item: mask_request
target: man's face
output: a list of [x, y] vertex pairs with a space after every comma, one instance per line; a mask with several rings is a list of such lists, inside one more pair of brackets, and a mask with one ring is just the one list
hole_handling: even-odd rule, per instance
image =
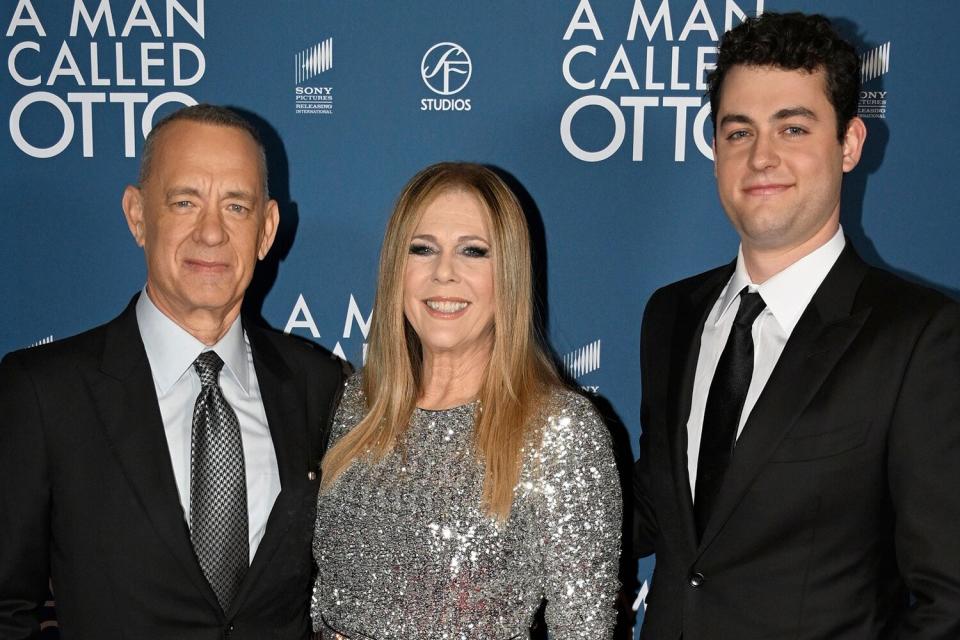
[[715, 171], [721, 203], [741, 239], [745, 251], [787, 252], [802, 247], [806, 243], [822, 244], [835, 232], [838, 223], [842, 174], [853, 169], [858, 162], [865, 134], [862, 121], [856, 118], [849, 125], [842, 142], [837, 140], [837, 119], [835, 111], [827, 96], [824, 71], [783, 70], [775, 67], [737, 66], [729, 71], [724, 81], [717, 117], [717, 131], [714, 143]]
[[138, 244], [144, 248], [147, 266], [147, 289], [152, 301], [179, 325], [190, 328], [201, 322], [232, 320], [239, 311], [244, 293], [252, 277], [256, 261], [265, 257], [274, 239], [278, 221], [277, 203], [267, 199], [257, 144], [246, 131], [236, 128], [182, 120], [171, 123], [158, 133], [149, 175], [140, 187], [128, 187], [123, 196], [123, 208], [131, 231]]

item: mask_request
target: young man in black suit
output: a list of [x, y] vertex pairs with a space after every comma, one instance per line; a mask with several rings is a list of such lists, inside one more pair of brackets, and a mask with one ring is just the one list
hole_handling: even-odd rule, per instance
[[130, 231], [147, 258], [147, 285], [115, 320], [70, 339], [7, 355], [0, 367], [0, 638], [36, 638], [50, 578], [56, 597], [61, 638], [304, 639], [310, 635], [311, 549], [320, 456], [344, 374], [339, 361], [323, 350], [248, 322], [240, 311], [256, 262], [269, 252], [278, 225], [278, 205], [268, 197], [265, 153], [254, 129], [231, 110], [207, 105], [184, 108], [156, 124], [144, 144], [139, 185], [126, 188], [121, 202]]
[[862, 263], [840, 228], [841, 177], [856, 167], [867, 132], [857, 115], [859, 57], [822, 16], [764, 14], [725, 34], [709, 84], [715, 131], [715, 170], [720, 200], [741, 241], [736, 262], [657, 290], [647, 305], [642, 330], [643, 435], [636, 471], [637, 546], [657, 559], [642, 634], [646, 640], [856, 639], [960, 639], [960, 305], [938, 293]]

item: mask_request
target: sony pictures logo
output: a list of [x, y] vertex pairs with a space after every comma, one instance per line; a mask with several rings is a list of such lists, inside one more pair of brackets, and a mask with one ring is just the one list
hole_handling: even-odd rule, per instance
[[885, 119], [888, 106], [888, 91], [882, 87], [882, 77], [890, 71], [891, 42], [889, 41], [861, 54], [861, 78], [862, 88], [859, 96], [858, 107], [858, 115], [862, 118], [872, 118]]
[[329, 37], [299, 52], [294, 55], [294, 77], [295, 83], [294, 96], [295, 110], [296, 114], [315, 115], [329, 115], [333, 113], [333, 87], [327, 82], [322, 85], [317, 84], [316, 77], [326, 73], [333, 69], [333, 38]]
[[[472, 75], [472, 62], [468, 53], [462, 46], [452, 42], [442, 42], [429, 47], [421, 61], [421, 77], [425, 85], [433, 92], [441, 96], [451, 96], [460, 92], [467, 86]], [[421, 98], [421, 111], [471, 111], [471, 102], [469, 98], [444, 98]]]
[[594, 394], [600, 390], [598, 385], [585, 385], [580, 381], [581, 377], [600, 369], [601, 359], [601, 340], [598, 339], [571, 351], [562, 356], [563, 368], [569, 376], [579, 382], [582, 390]]
[[54, 337], [52, 334], [42, 338], [28, 345], [27, 344], [27, 348], [31, 348], [35, 347], [40, 346], [54, 342]]

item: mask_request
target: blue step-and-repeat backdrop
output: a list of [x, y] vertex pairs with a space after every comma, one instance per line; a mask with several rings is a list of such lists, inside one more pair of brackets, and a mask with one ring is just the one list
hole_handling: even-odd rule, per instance
[[[869, 131], [864, 158], [844, 184], [843, 227], [865, 259], [955, 294], [960, 290], [960, 198], [957, 186], [960, 47], [956, 45], [960, 5], [952, 0], [899, 1], [895, 0], [717, 0], [384, 1], [2, 0], [2, 39], [0, 172], [4, 205], [0, 250], [0, 353], [69, 336], [115, 316], [145, 281], [143, 259], [122, 218], [119, 195], [135, 179], [142, 138], [156, 119], [181, 105], [204, 101], [240, 108], [266, 133], [273, 195], [280, 201], [283, 219], [279, 240], [250, 293], [252, 305], [271, 325], [311, 338], [360, 366], [369, 326], [379, 242], [399, 188], [419, 169], [439, 160], [471, 160], [493, 165], [509, 177], [530, 213], [548, 338], [570, 375], [607, 410], [622, 460], [631, 461], [640, 429], [639, 326], [644, 305], [654, 288], [733, 259], [738, 244], [716, 200], [710, 146], [712, 135], [703, 79], [716, 59], [717, 41], [725, 30], [757, 12], [796, 10], [825, 13], [855, 43], [865, 59], [861, 111]], [[641, 611], [652, 559], [636, 566], [637, 582], [624, 600]]]

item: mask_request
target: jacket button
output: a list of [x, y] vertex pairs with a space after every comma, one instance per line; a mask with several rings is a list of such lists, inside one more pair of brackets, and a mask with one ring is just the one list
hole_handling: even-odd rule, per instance
[[692, 572], [688, 578], [689, 585], [694, 588], [699, 588], [705, 582], [705, 578], [703, 574], [698, 572]]

